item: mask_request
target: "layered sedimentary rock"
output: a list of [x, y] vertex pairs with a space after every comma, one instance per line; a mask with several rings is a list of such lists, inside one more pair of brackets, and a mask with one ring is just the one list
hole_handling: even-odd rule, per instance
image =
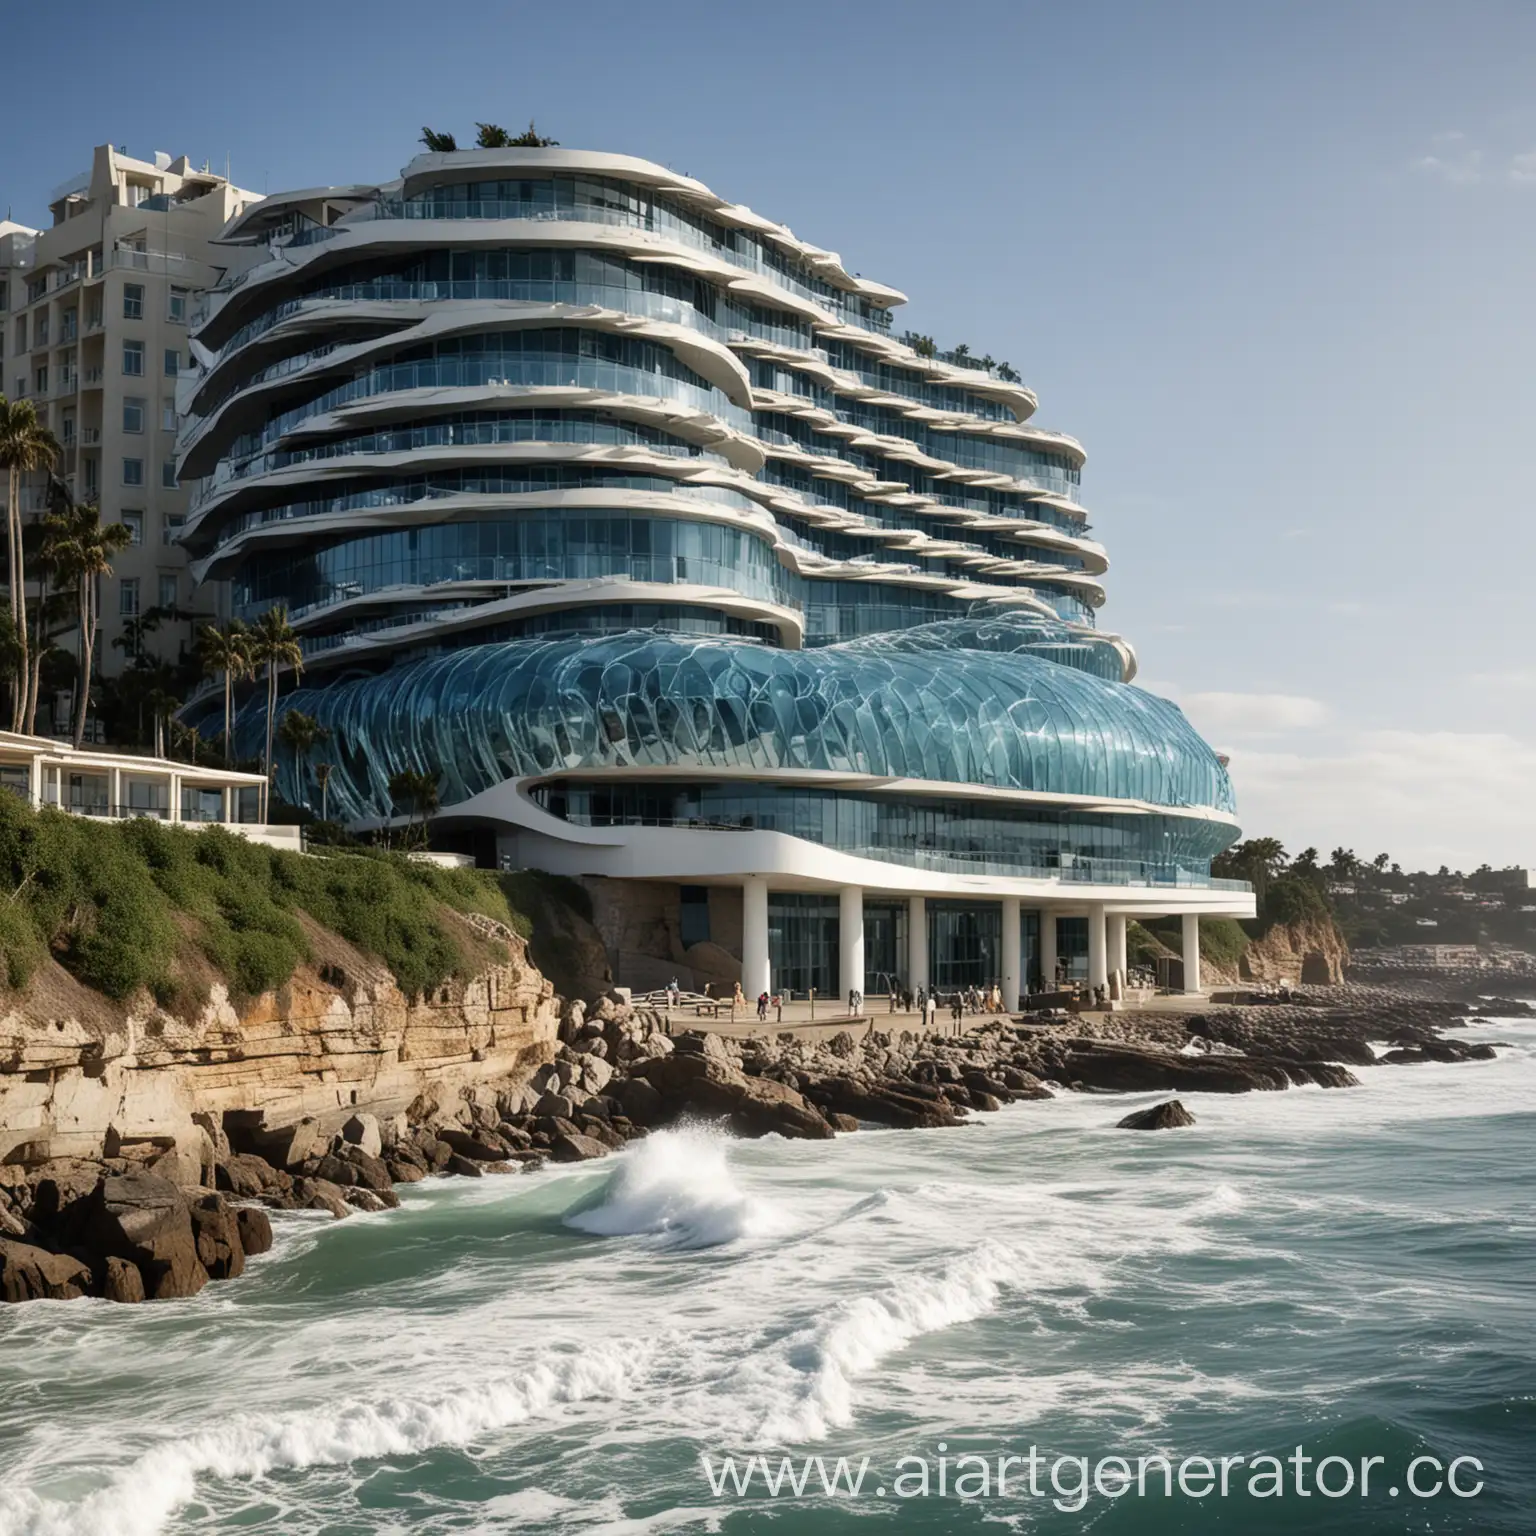
[[312, 1121], [321, 1132], [336, 1132], [357, 1109], [395, 1115], [435, 1084], [451, 1090], [529, 1073], [554, 1052], [559, 1010], [551, 985], [528, 961], [522, 940], [505, 934], [508, 957], [418, 1000], [405, 997], [385, 967], [330, 934], [316, 933], [316, 963], [301, 968], [284, 988], [237, 1005], [217, 982], [203, 1005], [185, 1017], [144, 1000], [118, 1009], [52, 967], [0, 1017], [0, 1162], [34, 1164], [63, 1157], [112, 1157], [146, 1144], [176, 1151], [178, 1182], [202, 1183], [226, 1124], [257, 1132]]

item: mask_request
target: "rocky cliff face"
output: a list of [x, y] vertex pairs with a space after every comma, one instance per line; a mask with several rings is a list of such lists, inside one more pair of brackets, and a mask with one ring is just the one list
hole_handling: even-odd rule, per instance
[[310, 1119], [333, 1131], [358, 1109], [392, 1116], [421, 1095], [528, 1075], [557, 1049], [558, 1007], [551, 984], [529, 963], [523, 942], [505, 929], [491, 935], [466, 923], [466, 945], [486, 961], [476, 974], [415, 1002], [404, 996], [385, 967], [324, 930], [311, 926], [312, 960], [282, 988], [237, 1007], [217, 982], [202, 1007], [184, 1017], [148, 1002], [119, 1009], [54, 966], [38, 976], [25, 994], [10, 999], [0, 1020], [0, 1163], [33, 1164], [63, 1157], [112, 1157], [143, 1144], [177, 1150], [181, 1182], [200, 1183], [215, 1154], [215, 1142], [226, 1122], [270, 1128]]
[[1277, 983], [1284, 980], [1305, 985], [1330, 985], [1342, 982], [1349, 957], [1348, 947], [1341, 932], [1331, 918], [1324, 917], [1291, 924], [1277, 924], [1259, 939], [1251, 940], [1238, 965], [1239, 980]]

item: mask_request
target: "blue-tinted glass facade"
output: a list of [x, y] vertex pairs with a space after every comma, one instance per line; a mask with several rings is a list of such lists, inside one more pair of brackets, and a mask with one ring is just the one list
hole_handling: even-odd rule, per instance
[[[195, 485], [185, 540], [206, 576], [226, 582], [230, 614], [248, 620], [282, 604], [301, 633], [309, 670], [279, 705], [312, 714], [333, 733], [329, 805], [351, 820], [391, 815], [388, 779], [403, 768], [433, 774], [445, 809], [514, 778], [539, 777], [544, 806], [570, 826], [753, 826], [866, 857], [934, 869], [1177, 882], [1207, 877], [1210, 856], [1236, 836], [1226, 769], [1174, 706], [1133, 687], [1134, 652], [1099, 622], [1106, 558], [1080, 504], [1083, 452], [1072, 439], [1034, 426], [1035, 398], [1008, 366], [894, 340], [894, 292], [851, 275], [829, 254], [698, 193], [685, 196], [656, 168], [594, 156], [589, 174], [530, 152], [516, 168], [491, 153], [409, 172], [327, 226], [323, 208], [241, 220], [230, 237], [271, 241], [218, 292], [201, 328], [182, 471]], [[889, 791], [795, 783], [795, 776], [831, 773], [911, 782]], [[282, 755], [278, 783], [290, 800], [316, 799], [309, 770]], [[238, 713], [242, 750], [262, 739], [264, 696], [253, 691]], [[640, 790], [601, 777], [633, 768], [672, 773]], [[943, 802], [943, 785], [1009, 794]], [[188, 716], [216, 730], [214, 700]]]

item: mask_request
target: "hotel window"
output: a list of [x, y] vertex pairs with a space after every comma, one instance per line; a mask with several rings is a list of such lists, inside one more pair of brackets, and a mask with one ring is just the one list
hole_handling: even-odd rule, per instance
[[173, 544], [183, 528], [185, 521], [185, 514], [167, 514], [162, 525], [162, 543], [166, 545]]
[[23, 315], [18, 317], [15, 323], [15, 344], [14, 349], [18, 354], [27, 350], [27, 317]]
[[138, 617], [139, 612], [139, 578], [122, 578], [119, 585], [119, 616], [126, 618]]
[[173, 609], [177, 606], [178, 596], [178, 584], [176, 575], [160, 574], [159, 582], [158, 605], [164, 609]]
[[73, 444], [76, 437], [76, 418], [71, 414], [66, 413], [62, 418], [61, 433], [62, 442], [66, 446]]
[[174, 286], [169, 290], [167, 318], [171, 323], [185, 324], [187, 310], [188, 292], [187, 288]]
[[177, 427], [175, 401], [171, 398], [162, 400], [162, 430], [168, 432], [174, 432]]
[[144, 466], [142, 458], [124, 458], [122, 482], [125, 486], [138, 487], [144, 485]]
[[142, 511], [124, 511], [121, 515], [121, 523], [128, 529], [130, 537], [130, 545], [135, 546], [143, 545], [143, 523], [144, 515]]
[[145, 349], [142, 341], [123, 341], [123, 373], [127, 376], [142, 377], [144, 373]]
[[34, 332], [34, 348], [45, 346], [48, 342], [50, 328], [48, 311], [42, 310], [35, 315], [33, 328]]
[[141, 398], [132, 397], [125, 397], [123, 403], [123, 429], [124, 433], [137, 434], [144, 432], [145, 401]]
[[48, 391], [48, 369], [46, 364], [38, 367], [35, 374], [36, 392], [38, 396], [45, 396]]
[[143, 318], [144, 287], [140, 284], [125, 284], [123, 291], [123, 318], [137, 320]]
[[174, 490], [178, 488], [178, 484], [175, 459], [168, 459], [162, 463], [162, 478], [161, 482], [162, 488]]
[[173, 349], [166, 349], [164, 353], [164, 371], [167, 377], [173, 378], [180, 372], [180, 356], [178, 351]]

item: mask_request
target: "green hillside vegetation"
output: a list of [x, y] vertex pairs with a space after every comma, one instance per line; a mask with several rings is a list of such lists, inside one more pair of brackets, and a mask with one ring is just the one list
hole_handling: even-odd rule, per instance
[[311, 954], [300, 913], [386, 963], [406, 995], [417, 997], [475, 968], [476, 960], [443, 920], [443, 908], [491, 916], [526, 937], [531, 928], [492, 873], [446, 869], [377, 850], [349, 850], [309, 856], [265, 847], [216, 827], [193, 831], [146, 818], [107, 823], [51, 810], [35, 811], [13, 796], [0, 794], [0, 977], [12, 990], [22, 988], [51, 954], [83, 984], [119, 1001], [145, 987], [165, 1006], [188, 1000], [188, 946], [200, 951], [237, 996], [250, 997], [283, 984]]

